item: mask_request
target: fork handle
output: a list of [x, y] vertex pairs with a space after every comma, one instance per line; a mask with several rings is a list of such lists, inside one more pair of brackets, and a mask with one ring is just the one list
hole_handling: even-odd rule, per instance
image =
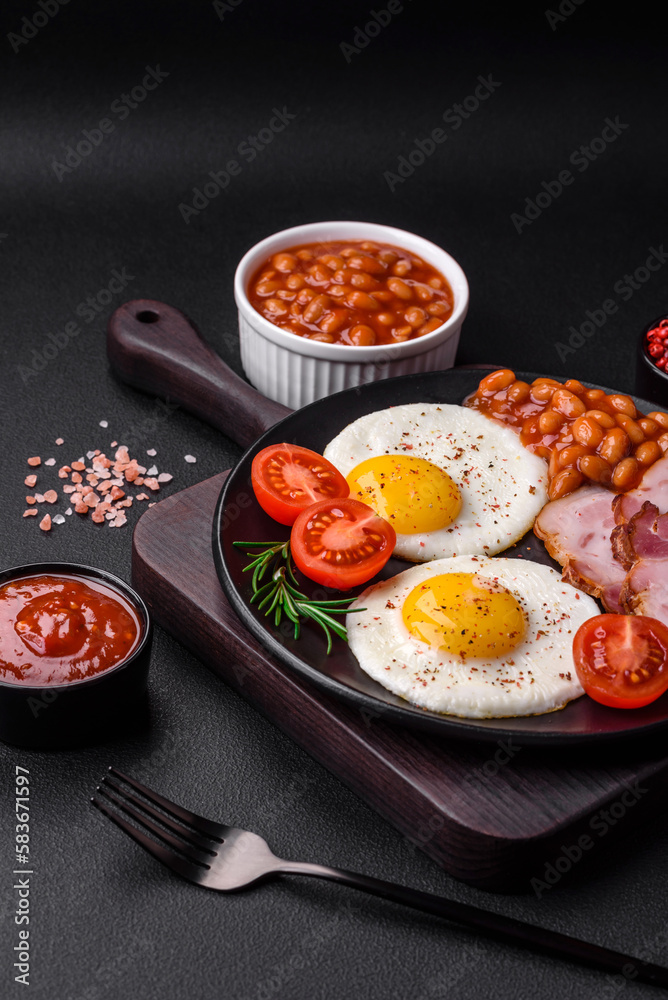
[[356, 873], [314, 864], [281, 861], [279, 871], [286, 874], [298, 874], [323, 878], [464, 924], [492, 937], [559, 957], [574, 960], [611, 973], [616, 973], [628, 979], [668, 988], [668, 969], [600, 946], [461, 902]]

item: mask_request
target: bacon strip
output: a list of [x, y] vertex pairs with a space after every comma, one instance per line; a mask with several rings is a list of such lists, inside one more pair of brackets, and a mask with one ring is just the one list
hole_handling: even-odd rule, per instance
[[544, 543], [549, 553], [563, 568], [563, 579], [589, 594], [600, 599], [609, 612], [623, 613], [620, 596], [625, 577], [625, 568], [615, 559], [610, 539], [615, 524], [610, 491], [602, 487], [587, 485], [564, 497], [549, 503], [542, 509], [534, 525], [534, 532]]
[[668, 513], [660, 514], [658, 507], [650, 501], [645, 501], [640, 509], [627, 524], [618, 526], [614, 533], [615, 544], [630, 564], [620, 595], [621, 602], [628, 613], [647, 615], [668, 623]]
[[627, 524], [642, 507], [644, 502], [648, 500], [657, 505], [661, 511], [668, 511], [668, 456], [664, 456], [646, 470], [638, 487], [626, 493], [616, 497], [613, 503], [615, 510], [615, 520], [617, 524]]

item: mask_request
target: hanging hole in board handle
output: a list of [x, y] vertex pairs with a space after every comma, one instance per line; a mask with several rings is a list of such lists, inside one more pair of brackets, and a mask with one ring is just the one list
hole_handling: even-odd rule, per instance
[[290, 412], [287, 407], [263, 397], [254, 388], [232, 371], [202, 338], [195, 324], [181, 311], [166, 303], [150, 299], [135, 299], [121, 305], [111, 314], [107, 329], [107, 352], [111, 366], [117, 376], [130, 385], [168, 400], [205, 420], [245, 447]]

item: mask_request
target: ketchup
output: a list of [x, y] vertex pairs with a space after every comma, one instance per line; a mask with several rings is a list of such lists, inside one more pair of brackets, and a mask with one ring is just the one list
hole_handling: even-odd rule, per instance
[[59, 576], [42, 575], [11, 580], [0, 587], [0, 679], [8, 682], [35, 685], [49, 685], [75, 681], [101, 673], [125, 659], [138, 645], [142, 629], [139, 617], [132, 605], [117, 591], [96, 580], [67, 575]]

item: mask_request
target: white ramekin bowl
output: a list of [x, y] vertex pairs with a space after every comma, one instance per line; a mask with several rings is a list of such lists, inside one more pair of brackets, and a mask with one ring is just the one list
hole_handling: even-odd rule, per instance
[[[244, 370], [252, 385], [266, 396], [294, 409], [339, 390], [390, 377], [451, 367], [454, 363], [461, 327], [468, 308], [469, 294], [467, 279], [462, 269], [448, 253], [426, 239], [391, 226], [350, 221], [331, 221], [303, 225], [283, 230], [257, 243], [242, 257], [235, 274], [234, 289], [239, 315], [241, 358]], [[249, 282], [257, 268], [273, 253], [296, 245], [333, 239], [373, 240], [394, 245], [415, 253], [443, 274], [451, 286], [454, 296], [454, 310], [442, 326], [422, 337], [395, 344], [360, 347], [313, 341], [283, 330], [267, 320], [253, 308], [246, 294]]]

